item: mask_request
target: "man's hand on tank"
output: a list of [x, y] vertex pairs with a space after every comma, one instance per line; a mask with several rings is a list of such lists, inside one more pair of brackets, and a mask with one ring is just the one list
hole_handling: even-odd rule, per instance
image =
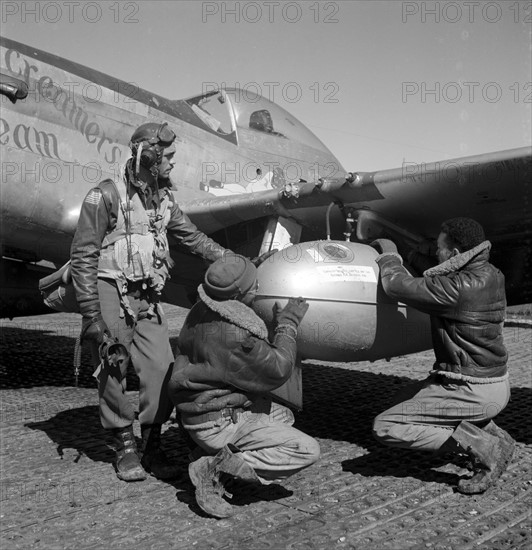
[[[291, 323], [297, 326], [300, 324], [308, 309], [309, 305], [305, 299], [301, 297], [295, 298], [294, 297], [289, 299], [287, 305], [277, 314], [277, 320], [279, 325], [287, 323]], [[275, 304], [279, 307], [278, 303]]]
[[370, 245], [377, 250], [380, 254], [387, 253], [399, 253], [396, 244], [392, 241], [388, 239], [377, 239], [370, 243]]

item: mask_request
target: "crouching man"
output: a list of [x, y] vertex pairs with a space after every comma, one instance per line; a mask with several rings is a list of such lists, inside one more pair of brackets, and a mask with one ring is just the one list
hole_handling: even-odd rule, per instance
[[374, 422], [374, 437], [384, 444], [393, 447], [440, 452], [466, 453], [471, 457], [475, 466], [472, 478], [459, 480], [458, 491], [468, 494], [482, 493], [495, 483], [505, 470], [513, 454], [515, 443], [509, 434], [496, 425], [491, 419], [507, 406], [510, 395], [507, 366], [507, 352], [504, 345], [502, 331], [506, 304], [503, 274], [489, 262], [490, 242], [485, 240], [483, 228], [470, 218], [454, 218], [442, 224], [437, 243], [438, 265], [425, 271], [422, 277], [413, 277], [402, 267], [402, 260], [394, 243], [383, 238], [372, 243], [382, 253], [377, 258], [383, 287], [388, 296], [430, 314], [432, 338], [436, 361], [428, 378], [405, 389], [396, 397], [397, 404], [377, 417]]
[[269, 342], [267, 327], [251, 308], [258, 288], [256, 267], [244, 256], [228, 255], [213, 263], [206, 272], [204, 283], [198, 289], [200, 298], [188, 314], [178, 340], [178, 349], [170, 383], [170, 395], [180, 414], [182, 424], [196, 444], [207, 454], [189, 465], [189, 475], [196, 489], [197, 504], [209, 515], [219, 518], [232, 516], [232, 506], [223, 498], [225, 481], [232, 478], [267, 484], [281, 481], [316, 462], [321, 454], [317, 441], [293, 427], [294, 417], [289, 409], [272, 401], [266, 393], [281, 386], [290, 376], [296, 360], [296, 341], [297, 329], [309, 306], [305, 300], [292, 298], [278, 314], [273, 343]]

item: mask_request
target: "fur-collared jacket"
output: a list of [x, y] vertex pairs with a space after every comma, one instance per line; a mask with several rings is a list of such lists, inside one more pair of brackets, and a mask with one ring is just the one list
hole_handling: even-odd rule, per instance
[[[171, 397], [181, 415], [183, 425], [187, 428], [205, 426], [223, 409], [250, 406], [255, 398], [281, 386], [290, 376], [296, 360], [296, 341], [292, 335], [277, 331], [271, 344], [268, 338], [268, 331], [266, 326], [250, 307], [237, 300], [218, 301], [210, 299], [201, 285], [198, 289], [200, 298], [190, 311], [181, 330], [178, 341], [179, 352], [176, 356], [169, 387]], [[297, 326], [292, 334], [297, 334]]]
[[412, 277], [403, 266], [401, 257], [394, 253], [384, 253], [377, 257], [383, 288], [388, 296], [431, 315], [432, 338], [436, 361], [434, 365], [434, 371], [453, 379], [464, 379], [471, 382], [484, 383], [500, 380], [507, 376], [507, 352], [503, 342], [502, 329], [505, 316], [506, 300], [503, 274], [489, 262], [489, 252], [491, 245], [488, 240], [475, 247], [425, 271], [422, 277]]

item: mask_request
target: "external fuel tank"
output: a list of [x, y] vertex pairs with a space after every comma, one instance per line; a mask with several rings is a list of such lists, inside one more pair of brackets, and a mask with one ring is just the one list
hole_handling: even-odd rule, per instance
[[387, 297], [379, 280], [379, 268], [375, 261], [378, 254], [374, 248], [364, 244], [331, 240], [306, 242], [294, 245], [277, 252], [258, 267], [259, 288], [253, 309], [268, 323], [272, 322], [275, 301], [285, 306], [289, 297], [303, 297], [309, 302], [309, 308], [300, 326], [297, 339], [299, 352], [303, 358], [343, 362], [382, 359], [421, 351], [431, 348], [430, 321], [428, 316], [404, 304], [396, 302]]

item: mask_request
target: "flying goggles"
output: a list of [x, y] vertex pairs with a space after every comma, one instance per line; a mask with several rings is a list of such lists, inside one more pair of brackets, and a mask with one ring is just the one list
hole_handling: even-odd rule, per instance
[[169, 127], [167, 122], [163, 122], [160, 126], [157, 131], [157, 135], [153, 137], [146, 140], [150, 145], [160, 144], [166, 147], [172, 144], [176, 137], [176, 135]]

